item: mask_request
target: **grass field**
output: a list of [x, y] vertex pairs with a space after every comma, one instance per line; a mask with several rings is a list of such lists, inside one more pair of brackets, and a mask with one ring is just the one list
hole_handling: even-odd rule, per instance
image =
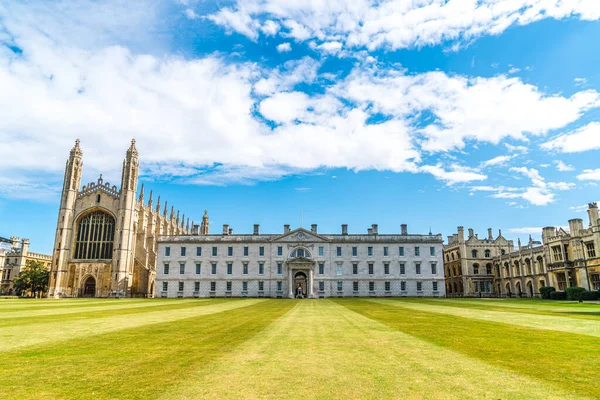
[[532, 300], [368, 299], [306, 300], [219, 299], [207, 300], [66, 300], [0, 300], [0, 394], [4, 398], [130, 399], [135, 398], [184, 399], [210, 398], [215, 399], [291, 398], [314, 399], [420, 398], [443, 399], [600, 399], [600, 305]]

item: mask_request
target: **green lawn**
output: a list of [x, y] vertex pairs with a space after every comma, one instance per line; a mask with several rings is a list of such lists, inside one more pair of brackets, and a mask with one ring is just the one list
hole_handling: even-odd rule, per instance
[[206, 399], [300, 398], [305, 399], [425, 398], [440, 399], [596, 399], [600, 398], [600, 305], [532, 300], [386, 299], [288, 300], [237, 299], [193, 300], [18, 300], [0, 300], [0, 393], [3, 398], [129, 399], [133, 398]]

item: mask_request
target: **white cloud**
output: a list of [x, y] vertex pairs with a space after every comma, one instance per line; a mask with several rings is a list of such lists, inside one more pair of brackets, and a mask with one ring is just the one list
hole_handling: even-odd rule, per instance
[[277, 34], [280, 29], [280, 25], [277, 23], [271, 20], [266, 20], [262, 25], [260, 29], [266, 36], [273, 36]]
[[560, 160], [553, 161], [556, 165], [557, 170], [561, 172], [565, 172], [574, 171], [575, 169], [572, 165], [568, 165], [564, 163], [564, 162]]
[[477, 170], [467, 167], [456, 165], [452, 165], [449, 170], [445, 169], [441, 164], [436, 165], [426, 165], [419, 167], [419, 170], [423, 172], [429, 173], [437, 179], [445, 182], [449, 185], [453, 185], [457, 183], [463, 183], [486, 180], [487, 176], [478, 172]]
[[338, 53], [342, 48], [342, 43], [337, 41], [329, 41], [331, 42], [326, 42], [316, 47], [321, 50], [325, 53]]
[[587, 20], [599, 20], [600, 10], [593, 0], [503, 0], [457, 1], [424, 0], [409, 2], [405, 0], [386, 0], [382, 1], [362, 0], [300, 1], [278, 0], [237, 0], [235, 4], [221, 9], [208, 18], [230, 30], [234, 30], [255, 40], [259, 30], [260, 20], [267, 19], [279, 22], [288, 29], [280, 34], [301, 41], [311, 38], [324, 42], [344, 38], [346, 45], [352, 47], [365, 47], [371, 50], [382, 48], [395, 49], [434, 45], [450, 41], [459, 41], [452, 48], [460, 48], [460, 42], [467, 42], [483, 35], [498, 35], [513, 25], [526, 25], [546, 18], [561, 19], [571, 17]]
[[570, 190], [576, 187], [577, 186], [573, 183], [561, 182], [548, 182], [547, 186], [549, 189], [553, 189], [561, 191], [565, 191]]
[[584, 170], [582, 174], [577, 175], [577, 179], [582, 180], [586, 180], [599, 181], [600, 179], [600, 168], [598, 169], [588, 169]]
[[554, 190], [562, 191], [574, 189], [575, 184], [563, 182], [546, 182], [544, 178], [539, 174], [539, 171], [533, 168], [521, 167], [514, 167], [509, 170], [525, 176], [531, 180], [531, 186], [523, 189], [519, 192], [501, 192], [494, 195], [492, 197], [508, 199], [507, 198], [513, 199], [520, 198], [534, 205], [542, 206], [553, 202], [555, 198]]
[[517, 68], [513, 67], [509, 69], [508, 74], [515, 74], [521, 71], [519, 68]]
[[199, 17], [199, 16], [193, 9], [189, 8], [188, 7], [185, 11], [186, 16], [190, 19], [198, 19]]
[[569, 133], [560, 135], [547, 142], [542, 145], [542, 148], [548, 150], [554, 150], [565, 153], [572, 153], [588, 151], [589, 150], [600, 149], [600, 122], [592, 122], [584, 126]]
[[541, 235], [543, 227], [520, 227], [518, 228], [511, 228], [507, 229], [507, 232], [511, 233], [522, 234]]
[[512, 156], [498, 156], [496, 157], [491, 159], [483, 162], [482, 164], [481, 162], [481, 167], [484, 168], [492, 166], [497, 166], [504, 165], [514, 157]]
[[282, 53], [291, 51], [291, 46], [289, 42], [284, 43], [280, 44], [279, 44], [276, 48], [278, 52]]
[[575, 86], [585, 86], [587, 83], [587, 79], [585, 78], [575, 78], [574, 80]]
[[528, 153], [528, 148], [524, 146], [516, 146], [505, 143], [505, 146], [509, 152], [514, 153], [521, 153], [525, 154]]

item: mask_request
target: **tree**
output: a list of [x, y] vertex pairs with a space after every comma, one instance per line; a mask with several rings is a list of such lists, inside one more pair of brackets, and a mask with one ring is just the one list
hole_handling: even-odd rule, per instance
[[38, 292], [46, 292], [48, 288], [49, 277], [50, 273], [45, 265], [41, 262], [34, 260], [28, 260], [26, 265], [17, 277], [13, 280], [13, 287], [17, 293], [25, 293], [29, 291], [32, 295]]

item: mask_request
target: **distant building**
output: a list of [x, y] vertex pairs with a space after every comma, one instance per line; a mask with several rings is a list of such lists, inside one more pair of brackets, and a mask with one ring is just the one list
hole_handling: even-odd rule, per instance
[[347, 225], [342, 225], [341, 234], [321, 234], [317, 232], [317, 225], [312, 225], [311, 231], [301, 228], [290, 230], [290, 225], [284, 225], [283, 233], [263, 234], [259, 233], [259, 225], [255, 225], [253, 234], [234, 234], [227, 224], [221, 234], [204, 234], [161, 236], [158, 244], [159, 260], [156, 280], [158, 297], [324, 297], [445, 296], [441, 235], [408, 234], [406, 225], [402, 225], [400, 234], [379, 234], [377, 225], [372, 225], [367, 234], [348, 234]]
[[160, 199], [154, 205], [151, 191], [147, 205], [144, 200], [144, 186], [137, 197], [139, 162], [134, 140], [127, 151], [123, 165], [121, 187], [112, 186], [101, 178], [81, 187], [81, 177], [83, 165], [83, 153], [77, 140], [66, 163], [64, 183], [58, 216], [48, 296], [63, 297], [153, 296], [157, 256], [156, 240], [161, 235], [184, 234], [190, 232], [190, 222], [172, 208], [169, 215], [166, 201], [162, 213]]
[[448, 237], [448, 243], [444, 248], [444, 265], [446, 277], [446, 287], [448, 296], [513, 296], [538, 297], [540, 287], [551, 286], [562, 292], [568, 287], [577, 286], [592, 290], [600, 290], [600, 257], [597, 250], [600, 245], [600, 221], [597, 203], [590, 203], [588, 208], [589, 224], [588, 228], [584, 228], [583, 219], [573, 219], [569, 221], [569, 231], [562, 228], [548, 227], [542, 229], [542, 243], [533, 241], [530, 236], [529, 244], [522, 246], [520, 242], [515, 250], [512, 241], [505, 240], [500, 233], [496, 239], [492, 238], [490, 229], [487, 239], [479, 239], [470, 228], [468, 238], [464, 239], [464, 231], [462, 227], [458, 227], [458, 233]]
[[14, 279], [18, 276], [28, 261], [34, 260], [43, 263], [49, 270], [51, 266], [51, 255], [35, 253], [29, 251], [29, 239], [23, 239], [21, 240], [17, 237], [11, 237], [10, 239], [0, 238], [0, 295], [14, 295], [13, 283]]

